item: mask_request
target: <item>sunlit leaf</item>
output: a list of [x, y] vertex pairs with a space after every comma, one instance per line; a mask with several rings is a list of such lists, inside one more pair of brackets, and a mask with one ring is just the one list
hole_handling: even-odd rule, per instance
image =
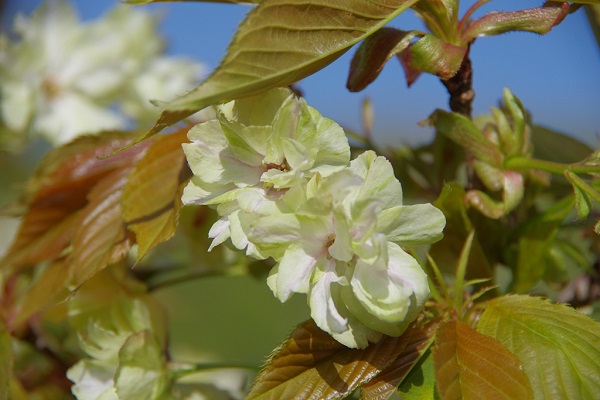
[[511, 400], [531, 398], [531, 387], [517, 357], [512, 354], [495, 339], [477, 332], [466, 324], [459, 321], [447, 321], [440, 326], [436, 336], [436, 343], [433, 354], [435, 363], [437, 382], [440, 398], [445, 400], [478, 399], [504, 399]]
[[361, 400], [385, 400], [392, 394], [414, 368], [424, 354], [433, 342], [433, 337], [438, 325], [436, 322], [410, 329], [403, 334], [402, 339], [402, 343], [405, 347], [395, 360], [378, 375], [370, 381], [361, 387]]
[[186, 95], [170, 103], [153, 128], [144, 138], [148, 137], [168, 126], [207, 106], [258, 93], [270, 88], [289, 85], [325, 67], [346, 52], [351, 46], [369, 36], [418, 0], [384, 0], [377, 2], [358, 0], [309, 0], [301, 2], [286, 0], [265, 0], [252, 10], [241, 24], [220, 66], [198, 87]]
[[407, 48], [413, 38], [420, 34], [416, 31], [403, 31], [393, 28], [383, 27], [367, 38], [362, 42], [354, 56], [351, 63], [348, 79], [346, 86], [350, 91], [355, 92], [362, 90], [377, 78], [386, 63], [395, 55], [401, 52]]
[[188, 171], [181, 144], [187, 141], [187, 128], [176, 133], [161, 137], [150, 147], [142, 160], [136, 164], [128, 179], [123, 192], [122, 201], [123, 217], [129, 229], [135, 233], [138, 246], [138, 260], [145, 256], [152, 248], [172, 237], [175, 231], [180, 207], [183, 187], [189, 178], [187, 174], [181, 175], [183, 166]]
[[126, 164], [147, 145], [141, 145], [106, 159], [99, 159], [131, 142], [132, 137], [121, 132], [108, 132], [98, 136], [83, 137], [51, 152], [42, 162], [28, 184], [24, 201], [27, 206], [27, 211], [23, 218], [20, 228], [2, 263], [16, 267], [27, 266], [56, 258], [68, 244], [75, 228], [77, 213], [86, 205], [88, 192], [103, 177]]
[[423, 356], [419, 362], [411, 371], [399, 387], [399, 392], [403, 400], [439, 400], [439, 396], [436, 389], [436, 382], [434, 362], [431, 350], [428, 350]]
[[506, 32], [515, 31], [526, 31], [541, 34], [548, 33], [552, 28], [560, 23], [565, 18], [569, 11], [569, 3], [556, 2], [550, 6], [507, 12], [492, 12], [485, 15], [481, 18], [470, 23], [463, 34], [462, 39], [464, 43], [468, 43], [477, 38], [476, 37], [498, 35]]
[[109, 264], [122, 259], [127, 253], [133, 243], [132, 239], [127, 231], [123, 220], [121, 208], [121, 198], [123, 189], [132, 166], [114, 172], [99, 182], [92, 190], [89, 195], [89, 202], [81, 213], [81, 222], [77, 228], [72, 242], [73, 250], [71, 261], [72, 265], [71, 289], [77, 287]]
[[497, 298], [486, 303], [486, 308], [479, 321], [477, 328], [479, 332], [494, 337], [519, 358], [532, 386], [535, 399], [600, 399], [600, 323], [595, 321], [567, 306], [554, 304], [540, 298], [520, 295], [511, 295]]
[[410, 52], [407, 60], [409, 66], [419, 71], [433, 74], [438, 76], [443, 80], [447, 80], [453, 77], [458, 71], [467, 52], [467, 47], [458, 46], [444, 41], [433, 35], [428, 34], [410, 46]]
[[499, 149], [490, 141], [483, 136], [479, 128], [468, 118], [457, 113], [453, 113], [438, 109], [432, 113], [428, 120], [430, 124], [436, 128], [438, 132], [444, 135], [462, 147], [479, 160], [493, 166], [502, 166], [503, 156]]
[[364, 350], [347, 348], [319, 329], [311, 319], [298, 327], [287, 341], [274, 353], [266, 366], [258, 376], [249, 394], [247, 399], [282, 399], [337, 399], [349, 394], [360, 385], [370, 380], [384, 369], [408, 348], [404, 338], [411, 337], [414, 325], [399, 337], [384, 336], [378, 343], [370, 345]]

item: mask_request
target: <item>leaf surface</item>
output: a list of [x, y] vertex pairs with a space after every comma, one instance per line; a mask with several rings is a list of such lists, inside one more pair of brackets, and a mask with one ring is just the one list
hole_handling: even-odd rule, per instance
[[189, 174], [181, 172], [189, 172], [181, 144], [187, 141], [187, 128], [178, 132], [161, 137], [150, 147], [142, 160], [138, 162], [129, 176], [123, 192], [122, 202], [123, 212], [123, 217], [129, 229], [135, 233], [138, 246], [138, 261], [157, 245], [171, 238], [174, 234], [181, 205], [181, 196], [184, 185], [189, 178]]
[[431, 350], [427, 350], [416, 366], [411, 371], [399, 387], [399, 392], [403, 400], [439, 400], [439, 396], [436, 390], [436, 382], [434, 362]]
[[493, 399], [504, 399], [508, 400], [527, 399], [531, 398], [531, 387], [517, 357], [511, 353], [494, 338], [482, 334], [460, 321], [447, 321], [440, 326], [436, 339], [436, 345], [433, 353], [439, 394], [441, 399], [447, 400]]
[[560, 23], [565, 18], [569, 11], [569, 4], [558, 2], [550, 6], [507, 12], [496, 12], [488, 13], [478, 20], [471, 22], [463, 34], [462, 40], [467, 44], [478, 37], [497, 35], [511, 31], [524, 31], [542, 34], [548, 33], [552, 28]]
[[108, 132], [98, 136], [83, 137], [51, 152], [38, 167], [34, 176], [28, 183], [26, 195], [24, 199], [27, 209], [18, 232], [2, 263], [18, 268], [35, 264], [56, 258], [70, 242], [77, 223], [77, 214], [87, 203], [87, 194], [100, 179], [129, 163], [147, 144], [137, 146], [107, 159], [99, 159], [131, 142], [132, 137], [121, 132]]
[[400, 337], [384, 336], [378, 343], [372, 344], [363, 350], [347, 348], [335, 340], [328, 334], [317, 327], [311, 319], [299, 326], [274, 354], [256, 379], [247, 399], [337, 399], [349, 394], [360, 385], [368, 381], [383, 370], [402, 353], [406, 350], [414, 329], [420, 329], [412, 326]]
[[289, 85], [325, 67], [346, 52], [351, 46], [372, 34], [399, 14], [414, 4], [418, 0], [264, 0], [248, 14], [247, 18], [241, 23], [224, 59], [214, 73], [195, 89], [169, 104], [151, 131], [137, 141], [142, 140], [195, 112], [208, 106], [259, 93], [270, 88]]
[[479, 332], [494, 337], [521, 360], [525, 372], [530, 380], [535, 399], [600, 399], [600, 323], [564, 305], [553, 304], [540, 298], [521, 295], [511, 295], [497, 298], [486, 303], [486, 308], [479, 321], [477, 328]]
[[[15, 329], [28, 320], [33, 315], [38, 312], [58, 304], [58, 302], [66, 298], [68, 294], [65, 290], [65, 282], [69, 275], [69, 264], [65, 262], [65, 257], [55, 261], [44, 269], [44, 270], [30, 287], [26, 293], [22, 296], [22, 303], [18, 304], [16, 309], [12, 310], [8, 320], [12, 330]], [[64, 291], [61, 298], [61, 291]]]
[[380, 29], [363, 41], [356, 52], [352, 60], [347, 84], [347, 88], [353, 92], [361, 91], [377, 78], [386, 63], [395, 55], [407, 49], [412, 39], [420, 33], [413, 31], [403, 31], [393, 28], [384, 27]]
[[72, 275], [70, 281], [73, 289], [77, 287], [109, 264], [116, 262], [125, 256], [133, 243], [132, 239], [127, 231], [122, 217], [121, 204], [122, 191], [132, 166], [114, 172], [99, 182], [89, 194], [89, 202], [81, 213], [81, 221], [77, 228], [72, 242], [73, 250], [71, 257], [72, 267]]
[[422, 326], [413, 328], [406, 332], [402, 337], [402, 342], [404, 349], [391, 364], [387, 367], [377, 376], [361, 387], [361, 400], [384, 400], [389, 398], [412, 370], [433, 342], [433, 338], [438, 325], [437, 323], [432, 323]]

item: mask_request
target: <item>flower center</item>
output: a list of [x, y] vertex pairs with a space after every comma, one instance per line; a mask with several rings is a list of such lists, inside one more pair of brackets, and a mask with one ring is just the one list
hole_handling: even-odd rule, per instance
[[287, 172], [291, 170], [291, 169], [290, 165], [286, 162], [288, 161], [284, 159], [282, 163], [281, 164], [277, 164], [273, 163], [263, 164], [267, 169], [267, 170], [274, 169], [284, 172]]

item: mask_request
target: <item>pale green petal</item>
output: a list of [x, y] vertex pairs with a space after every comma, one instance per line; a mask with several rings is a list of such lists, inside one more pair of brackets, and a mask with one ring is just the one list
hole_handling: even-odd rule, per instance
[[434, 243], [442, 238], [442, 232], [445, 226], [446, 222], [444, 214], [438, 209], [430, 204], [417, 204], [419, 205], [402, 206], [385, 209], [379, 215], [377, 221], [377, 230], [386, 234], [389, 240], [397, 243], [403, 246], [409, 246]]
[[280, 260], [289, 246], [301, 239], [301, 227], [300, 222], [296, 216], [292, 214], [278, 214], [274, 215], [251, 219], [250, 221], [242, 221], [246, 233], [249, 241], [256, 246], [257, 250], [266, 257], [272, 257], [276, 260]]
[[207, 251], [209, 252], [215, 247], [227, 240], [230, 236], [230, 223], [228, 217], [224, 217], [215, 222], [210, 229], [208, 236], [213, 239]]
[[307, 253], [300, 243], [294, 243], [286, 251], [278, 266], [277, 274], [274, 293], [280, 301], [285, 302], [289, 298], [292, 293], [308, 293], [310, 280], [315, 266], [317, 262], [316, 254]]
[[340, 280], [335, 271], [335, 262], [331, 260], [325, 260], [325, 271], [318, 280], [318, 281], [311, 286], [309, 296], [309, 303], [311, 310], [311, 316], [317, 325], [322, 329], [330, 334], [337, 333], [342, 333], [346, 331], [348, 320], [339, 313], [331, 293], [331, 286]]
[[329, 119], [320, 117], [317, 111], [310, 107], [313, 118], [317, 121], [318, 143], [318, 152], [312, 170], [321, 173], [321, 175], [326, 176], [347, 166], [350, 160], [350, 147], [346, 136], [342, 128], [336, 123]]
[[229, 121], [222, 116], [220, 116], [219, 120], [221, 124], [222, 131], [227, 139], [229, 147], [235, 156], [242, 162], [255, 167], [259, 167], [263, 165], [263, 161], [266, 153], [266, 143], [272, 129], [266, 127], [261, 127], [245, 126], [235, 121]]
[[402, 190], [401, 185], [394, 175], [393, 168], [388, 160], [381, 156], [373, 158], [374, 153], [369, 151], [362, 154], [351, 162], [351, 169], [364, 179], [364, 183], [357, 194], [356, 201], [375, 199], [381, 202], [385, 208], [402, 205]]
[[183, 204], [204, 204], [202, 205], [218, 204], [229, 201], [235, 200], [240, 189], [237, 188], [234, 183], [224, 184], [206, 183], [197, 176], [193, 176], [184, 189], [182, 200]]
[[239, 187], [256, 185], [265, 169], [247, 164], [238, 159], [230, 147], [218, 121], [212, 120], [195, 126], [189, 131], [188, 136], [192, 143], [186, 143], [182, 145], [188, 163], [195, 176], [207, 183], [219, 183], [223, 184], [234, 183]]
[[[353, 315], [349, 311], [342, 300], [341, 291], [344, 288], [339, 284], [334, 282], [341, 281], [331, 271], [324, 276], [325, 280], [319, 280], [317, 284], [312, 287], [309, 296], [309, 303], [311, 306], [311, 315], [319, 327], [330, 334], [334, 339], [348, 347], [353, 348], [365, 348], [371, 343], [376, 342], [381, 338], [382, 334], [367, 327], [362, 323]], [[337, 330], [330, 329], [335, 326]]]
[[150, 331], [144, 330], [130, 336], [123, 346], [119, 354], [119, 365], [115, 374], [115, 388], [120, 399], [137, 400], [157, 400], [166, 399], [169, 386], [169, 373], [162, 349]]
[[334, 230], [335, 238], [333, 243], [329, 248], [329, 254], [337, 260], [341, 261], [348, 262], [353, 258], [354, 254], [352, 247], [352, 239], [350, 235], [350, 225], [347, 217], [342, 207], [336, 207], [334, 210]]
[[397, 245], [390, 243], [388, 248], [389, 260], [387, 266], [365, 264], [358, 261], [351, 282], [351, 288], [344, 288], [342, 294], [344, 300], [350, 311], [368, 327], [391, 336], [400, 336], [417, 316], [422, 309], [429, 294], [429, 288], [426, 275], [415, 260]]
[[75, 383], [71, 389], [73, 394], [80, 400], [118, 400], [117, 394], [113, 385], [113, 379], [117, 365], [100, 361], [87, 359], [82, 359], [67, 370], [67, 378]]

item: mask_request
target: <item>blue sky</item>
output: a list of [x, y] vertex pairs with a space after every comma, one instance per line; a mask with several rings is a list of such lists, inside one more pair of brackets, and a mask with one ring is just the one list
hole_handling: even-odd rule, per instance
[[[579, 10], [547, 35], [541, 36], [529, 33], [511, 33], [496, 37], [477, 39], [471, 50], [474, 72], [475, 114], [488, 113], [489, 107], [497, 105], [504, 87], [509, 87], [523, 102], [533, 115], [534, 122], [559, 131], [570, 134], [597, 147], [600, 135], [600, 50], [595, 41], [583, 10]], [[369, 97], [375, 105], [375, 137], [382, 143], [423, 142], [432, 138], [430, 129], [417, 126], [417, 122], [425, 118], [436, 108], [447, 108], [447, 92], [435, 77], [423, 75], [410, 89], [406, 87], [401, 66], [392, 58], [378, 79], [361, 93], [349, 93], [344, 86], [353, 49], [327, 68], [299, 83], [310, 104], [327, 116], [352, 129], [360, 129], [360, 104], [365, 97]], [[237, 26], [249, 10], [248, 6], [191, 2], [187, 3], [162, 3], [137, 7], [162, 14], [161, 30], [167, 40], [169, 54], [197, 59], [214, 68], [224, 54]], [[96, 18], [118, 3], [114, 0], [71, 0], [84, 20]], [[0, 22], [2, 30], [6, 31], [15, 12], [30, 13], [41, 0], [8, 0]], [[501, 11], [539, 6], [543, 1], [521, 0], [496, 0], [485, 5], [477, 15], [497, 9]], [[421, 29], [423, 24], [409, 10], [390, 24], [403, 29]], [[463, 10], [474, 1], [462, 1]]]

